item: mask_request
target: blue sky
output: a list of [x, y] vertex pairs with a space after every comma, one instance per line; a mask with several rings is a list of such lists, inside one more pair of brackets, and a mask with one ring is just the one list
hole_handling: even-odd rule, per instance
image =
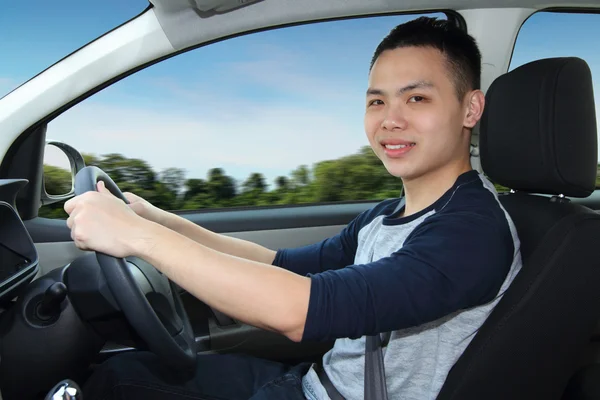
[[[369, 62], [375, 46], [392, 27], [415, 16], [391, 16], [308, 25], [269, 31], [221, 42], [174, 57], [124, 79], [69, 110], [49, 124], [48, 138], [66, 141], [84, 152], [102, 154], [117, 152], [147, 160], [157, 171], [172, 166], [184, 168], [189, 177], [204, 177], [208, 168], [221, 167], [241, 181], [251, 172], [263, 172], [271, 183], [277, 175], [287, 175], [296, 166], [339, 157], [353, 152], [367, 143], [362, 126], [363, 101]], [[106, 0], [98, 2], [61, 0], [52, 3], [32, 0], [26, 2], [9, 2], [0, 15], [0, 54], [4, 55], [0, 64], [0, 97], [16, 86], [91, 40], [143, 11], [148, 3], [143, 0]], [[516, 47], [511, 68], [538, 58], [571, 55], [582, 57], [591, 65], [593, 74], [600, 77], [600, 58], [589, 39], [600, 37], [600, 15], [552, 14], [535, 14], [522, 28]]]

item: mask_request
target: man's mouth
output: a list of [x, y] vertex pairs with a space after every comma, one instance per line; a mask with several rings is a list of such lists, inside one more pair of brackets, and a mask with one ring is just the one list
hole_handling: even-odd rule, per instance
[[383, 146], [387, 149], [391, 150], [395, 150], [402, 149], [407, 147], [411, 147], [415, 146], [415, 143], [410, 143], [406, 144], [396, 144], [394, 145], [390, 144], [386, 144]]
[[384, 149], [386, 156], [392, 158], [402, 158], [408, 153], [416, 146], [417, 143], [400, 140], [388, 140], [390, 141], [385, 141], [381, 143]]

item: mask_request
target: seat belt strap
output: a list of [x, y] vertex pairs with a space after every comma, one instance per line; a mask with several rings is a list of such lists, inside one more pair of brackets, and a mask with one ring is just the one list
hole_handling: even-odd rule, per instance
[[364, 400], [388, 400], [382, 349], [381, 348], [381, 338], [379, 334], [366, 337], [365, 356], [364, 392]]
[[[386, 382], [383, 358], [381, 337], [379, 333], [375, 335], [366, 337], [365, 352], [364, 391], [364, 400], [388, 400], [388, 396]], [[398, 205], [392, 215], [400, 211], [405, 204], [405, 200], [403, 196], [403, 189], [401, 193], [401, 198]], [[390, 336], [386, 336], [386, 342], [388, 342]]]
[[331, 400], [345, 400], [344, 398], [335, 387], [329, 378], [323, 367], [320, 363], [315, 363], [313, 367], [321, 383], [325, 389], [328, 395]]

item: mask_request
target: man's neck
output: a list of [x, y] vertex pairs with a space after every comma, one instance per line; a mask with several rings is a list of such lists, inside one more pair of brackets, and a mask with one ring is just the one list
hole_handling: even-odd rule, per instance
[[451, 167], [447, 165], [443, 168], [421, 176], [412, 180], [403, 180], [405, 199], [405, 208], [402, 216], [408, 216], [419, 212], [433, 204], [437, 200], [454, 185], [458, 177], [464, 173], [473, 170], [469, 162], [462, 162]]

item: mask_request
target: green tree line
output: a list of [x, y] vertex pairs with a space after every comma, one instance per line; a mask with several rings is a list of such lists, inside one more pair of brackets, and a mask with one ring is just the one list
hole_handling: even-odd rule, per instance
[[[251, 173], [245, 180], [238, 182], [221, 168], [211, 168], [204, 178], [187, 178], [184, 170], [179, 168], [169, 168], [157, 172], [144, 160], [124, 156], [116, 153], [99, 156], [91, 154], [83, 154], [86, 165], [97, 166], [106, 172], [124, 192], [128, 191], [141, 196], [160, 208], [168, 210], [193, 210], [209, 208], [280, 205], [363, 200], [378, 200], [399, 196], [402, 186], [401, 180], [390, 175], [370, 147], [366, 146], [354, 154], [336, 159], [319, 162], [310, 167], [302, 164], [290, 172], [289, 176], [278, 176], [270, 186], [264, 175], [258, 172]], [[71, 177], [69, 171], [50, 165], [44, 165], [44, 178], [46, 190], [49, 194], [64, 194], [71, 190]], [[62, 203], [55, 203], [41, 208], [39, 213], [41, 217], [58, 218], [66, 218]]]

